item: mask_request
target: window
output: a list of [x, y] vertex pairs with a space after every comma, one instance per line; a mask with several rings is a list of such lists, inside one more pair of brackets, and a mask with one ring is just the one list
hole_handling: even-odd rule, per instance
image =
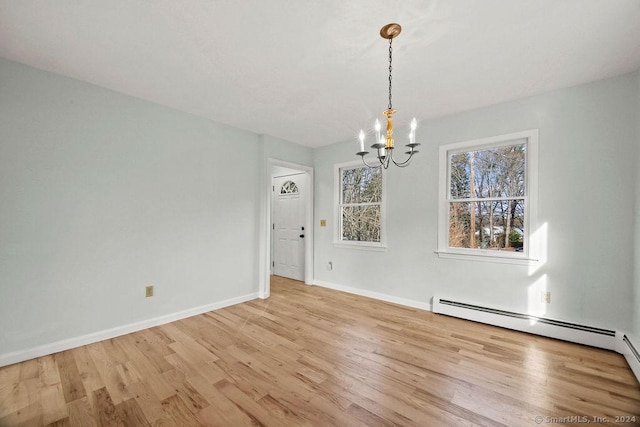
[[337, 190], [338, 196], [338, 226], [336, 242], [355, 246], [384, 247], [384, 229], [383, 225], [384, 217], [384, 178], [381, 168], [374, 169], [364, 166], [360, 163], [357, 165], [351, 164], [336, 166], [338, 186]]
[[530, 241], [533, 222], [537, 173], [537, 129], [518, 133], [447, 145], [440, 148], [440, 196], [438, 253], [442, 256], [492, 260], [528, 261], [532, 259], [533, 246]]
[[292, 181], [286, 181], [282, 186], [280, 190], [281, 195], [282, 194], [297, 194], [299, 191], [297, 185]]

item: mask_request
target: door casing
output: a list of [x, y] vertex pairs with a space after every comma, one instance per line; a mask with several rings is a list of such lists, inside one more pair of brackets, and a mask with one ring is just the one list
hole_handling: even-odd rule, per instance
[[272, 204], [271, 199], [271, 188], [272, 166], [279, 166], [299, 170], [307, 174], [307, 188], [305, 200], [305, 275], [304, 282], [310, 286], [314, 281], [314, 208], [313, 204], [314, 196], [314, 171], [312, 167], [268, 157], [264, 170], [263, 182], [260, 224], [259, 253], [259, 298], [268, 298], [270, 294], [271, 250], [271, 226], [272, 222], [271, 215]]
[[[304, 280], [305, 263], [304, 256], [304, 240], [306, 236], [305, 219], [305, 197], [307, 189], [307, 177], [304, 172], [272, 177], [272, 235], [271, 239], [272, 261], [272, 274], [290, 278], [296, 280]], [[295, 183], [298, 192], [282, 194], [281, 189], [285, 183], [289, 181]]]

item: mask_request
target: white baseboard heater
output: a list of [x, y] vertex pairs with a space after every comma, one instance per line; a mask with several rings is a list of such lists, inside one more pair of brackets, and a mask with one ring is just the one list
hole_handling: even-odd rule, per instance
[[632, 356], [634, 356], [637, 362], [640, 363], [640, 354], [638, 351], [631, 342], [628, 336], [624, 334], [623, 338], [623, 342], [628, 346], [629, 351], [630, 351]]
[[616, 331], [572, 323], [538, 316], [491, 308], [437, 296], [433, 297], [433, 312], [501, 327], [592, 346], [616, 351]]
[[628, 336], [625, 333], [622, 338], [622, 342], [627, 345], [621, 349], [620, 353], [622, 353], [634, 373], [640, 382], [640, 353], [633, 344]]

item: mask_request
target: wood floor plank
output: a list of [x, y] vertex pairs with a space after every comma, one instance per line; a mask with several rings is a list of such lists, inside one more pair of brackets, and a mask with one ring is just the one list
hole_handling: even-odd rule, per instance
[[[38, 378], [44, 386], [51, 385], [61, 383], [61, 381], [58, 364], [57, 364], [55, 359], [55, 355], [48, 355], [36, 359], [38, 363]], [[77, 376], [80, 376], [79, 371]]]
[[123, 420], [116, 408], [106, 387], [104, 387], [93, 392], [93, 396], [92, 403], [97, 415], [97, 424], [100, 426], [108, 426], [125, 425]]
[[0, 408], [0, 419], [6, 416], [19, 411], [25, 408], [31, 407], [36, 403], [40, 405], [34, 393], [30, 393], [28, 385], [26, 381], [15, 380], [7, 389], [8, 393]]
[[640, 425], [640, 385], [621, 355], [608, 351], [494, 327], [273, 277], [270, 299], [259, 299], [38, 359], [0, 368], [0, 426], [72, 426], [133, 425], [176, 426], [220, 425], [311, 426], [507, 426], [536, 425], [534, 417], [599, 416], [613, 420], [617, 416], [637, 417], [624, 425]]
[[203, 422], [206, 420], [217, 419], [223, 425], [234, 425], [232, 426], [250, 425], [254, 424], [253, 418], [240, 407], [236, 405], [223, 394], [215, 385], [211, 384], [202, 377], [198, 376], [187, 379], [187, 381], [191, 387], [210, 404], [198, 413], [198, 419]]
[[44, 424], [48, 424], [68, 418], [69, 415], [67, 405], [68, 402], [65, 399], [65, 395], [62, 384], [58, 384], [42, 386], [39, 390], [38, 401], [40, 402], [43, 413], [43, 420]]
[[[121, 337], [120, 344], [129, 357], [128, 364], [135, 368], [140, 381], [128, 383], [129, 387], [133, 387], [140, 392], [139, 388], [133, 386], [142, 382], [148, 383], [154, 393], [161, 401], [175, 394], [175, 389], [168, 383], [164, 379], [161, 374], [173, 368], [162, 356], [156, 355], [154, 351], [148, 349], [144, 352], [137, 346], [138, 340], [134, 339], [134, 334]], [[162, 358], [161, 367], [159, 366], [158, 361]], [[175, 353], [167, 353], [167, 355], [171, 355]], [[131, 394], [135, 394], [134, 390]]]
[[[161, 403], [163, 399], [159, 398], [155, 391], [154, 387], [146, 379], [137, 383], [131, 384], [130, 389], [134, 397], [148, 422], [153, 425], [165, 423], [169, 420], [164, 411]], [[175, 390], [174, 393], [166, 397], [169, 397], [175, 394]]]
[[[28, 396], [26, 393], [26, 386], [20, 384], [20, 380], [21, 364], [14, 364], [0, 369], [0, 419], [5, 416], [19, 409], [28, 405]], [[19, 390], [20, 387], [24, 387], [24, 391]]]
[[43, 419], [44, 413], [42, 406], [40, 402], [38, 402], [22, 407], [18, 410], [6, 413], [4, 416], [0, 416], [0, 426], [6, 426], [10, 427], [17, 426], [40, 426], [44, 425]]
[[69, 421], [71, 426], [81, 426], [92, 427], [97, 426], [96, 416], [90, 403], [89, 398], [85, 396], [81, 399], [68, 403], [67, 406], [69, 413]]
[[189, 409], [184, 402], [179, 396], [175, 395], [162, 401], [163, 410], [175, 425], [181, 427], [201, 426], [202, 425]]
[[130, 399], [125, 401], [118, 405], [117, 410], [120, 414], [125, 426], [138, 426], [143, 427], [152, 425], [149, 422], [135, 399]]
[[228, 399], [258, 423], [267, 426], [295, 425], [300, 423], [290, 411], [283, 412], [275, 416], [264, 407], [257, 402], [261, 399], [255, 399], [250, 395], [241, 390], [237, 385], [225, 380], [216, 384], [216, 388]]
[[[184, 403], [187, 408], [194, 414], [196, 414], [205, 408], [209, 406], [209, 403], [193, 386], [189, 381], [190, 377], [185, 376], [182, 372], [175, 370], [177, 371], [169, 371], [163, 374], [169, 382], [175, 385], [176, 394]], [[201, 378], [197, 374], [192, 378]], [[206, 384], [206, 379], [202, 381]]]
[[104, 381], [101, 377], [86, 346], [82, 346], [68, 351], [74, 356], [80, 377], [88, 397], [94, 391], [99, 389], [105, 386]]
[[[174, 341], [162, 339], [156, 327], [151, 329], [140, 331], [135, 334], [128, 335], [124, 337], [131, 346], [125, 347], [125, 351], [127, 351], [130, 358], [134, 358], [139, 362], [138, 369], [148, 371], [140, 366], [149, 364], [160, 373], [174, 368], [163, 358], [175, 352], [167, 345]], [[133, 349], [130, 347], [134, 346], [137, 350], [136, 356], [132, 356]]]
[[[166, 356], [165, 358], [173, 365], [183, 370], [188, 377], [197, 374], [204, 377], [212, 383], [219, 381], [225, 378], [225, 373], [213, 363], [219, 358], [194, 341], [191, 340], [186, 343], [174, 343], [170, 345], [172, 349], [176, 351], [175, 355]], [[188, 366], [197, 367], [197, 372], [188, 369]]]
[[54, 355], [56, 364], [59, 372], [59, 378], [63, 388], [65, 401], [68, 403], [86, 396], [86, 392], [76, 363], [76, 360], [72, 352], [62, 352]]
[[239, 388], [248, 396], [255, 400], [258, 400], [265, 396], [273, 386], [268, 379], [248, 366], [229, 357], [228, 360], [221, 359], [215, 363], [224, 371], [234, 384]]
[[110, 357], [103, 345], [104, 342], [99, 342], [88, 346], [89, 353], [105, 385], [109, 398], [114, 404], [118, 404], [125, 400], [132, 398], [123, 380], [118, 371], [118, 366]]

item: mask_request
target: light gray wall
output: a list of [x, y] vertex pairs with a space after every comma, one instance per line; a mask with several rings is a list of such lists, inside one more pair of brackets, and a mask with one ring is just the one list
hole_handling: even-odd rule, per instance
[[263, 144], [262, 146], [264, 159], [275, 159], [307, 166], [313, 166], [314, 149], [267, 135], [262, 135], [261, 138]]
[[[387, 210], [388, 250], [384, 252], [337, 248], [332, 243], [336, 218], [334, 212], [334, 164], [356, 159], [356, 135], [351, 141], [317, 149], [315, 160], [316, 186], [316, 221], [327, 219], [327, 228], [316, 227], [316, 280], [358, 288], [427, 303], [435, 293], [495, 307], [527, 312], [529, 305], [529, 289], [543, 282], [551, 293], [551, 304], [546, 307], [546, 316], [603, 327], [628, 329], [632, 316], [634, 179], [637, 160], [633, 154], [637, 143], [637, 73], [545, 94], [420, 123], [418, 131], [421, 152], [407, 169], [390, 168], [387, 172]], [[539, 129], [540, 159], [538, 225], [546, 235], [548, 260], [535, 269], [525, 266], [445, 259], [439, 259], [435, 253], [437, 243], [438, 165], [438, 146], [445, 144], [533, 129]], [[328, 261], [334, 262], [332, 272], [325, 268]]]
[[271, 176], [274, 177], [278, 177], [290, 175], [300, 174], [302, 172], [299, 170], [293, 169], [281, 166], [275, 165], [271, 167]]
[[[132, 323], [258, 291], [256, 242], [259, 206], [259, 188], [262, 153], [258, 136], [60, 76], [0, 59], [0, 353], [7, 353]], [[156, 295], [145, 300], [144, 286], [153, 283]]]
[[[0, 353], [6, 353], [135, 322], [258, 291], [258, 260], [265, 233], [266, 159], [273, 158], [315, 167], [315, 244], [316, 279], [425, 302], [437, 293], [516, 310], [527, 310], [527, 288], [544, 276], [553, 298], [547, 316], [618, 329], [631, 329], [640, 336], [640, 273], [632, 267], [640, 263], [640, 174], [634, 173], [640, 157], [640, 73], [634, 74], [421, 123], [419, 130], [422, 151], [410, 168], [388, 172], [388, 251], [383, 253], [336, 248], [332, 245], [334, 218], [334, 164], [355, 159], [356, 140], [312, 150], [277, 138], [252, 134], [66, 78], [0, 59]], [[539, 224], [548, 229], [548, 261], [534, 272], [527, 267], [440, 259], [435, 256], [437, 207], [437, 157], [438, 145], [529, 129], [540, 128]], [[155, 284], [156, 297], [144, 299], [144, 285]], [[334, 271], [325, 270], [326, 262], [333, 261]], [[328, 227], [319, 227], [318, 220], [327, 219]]]

